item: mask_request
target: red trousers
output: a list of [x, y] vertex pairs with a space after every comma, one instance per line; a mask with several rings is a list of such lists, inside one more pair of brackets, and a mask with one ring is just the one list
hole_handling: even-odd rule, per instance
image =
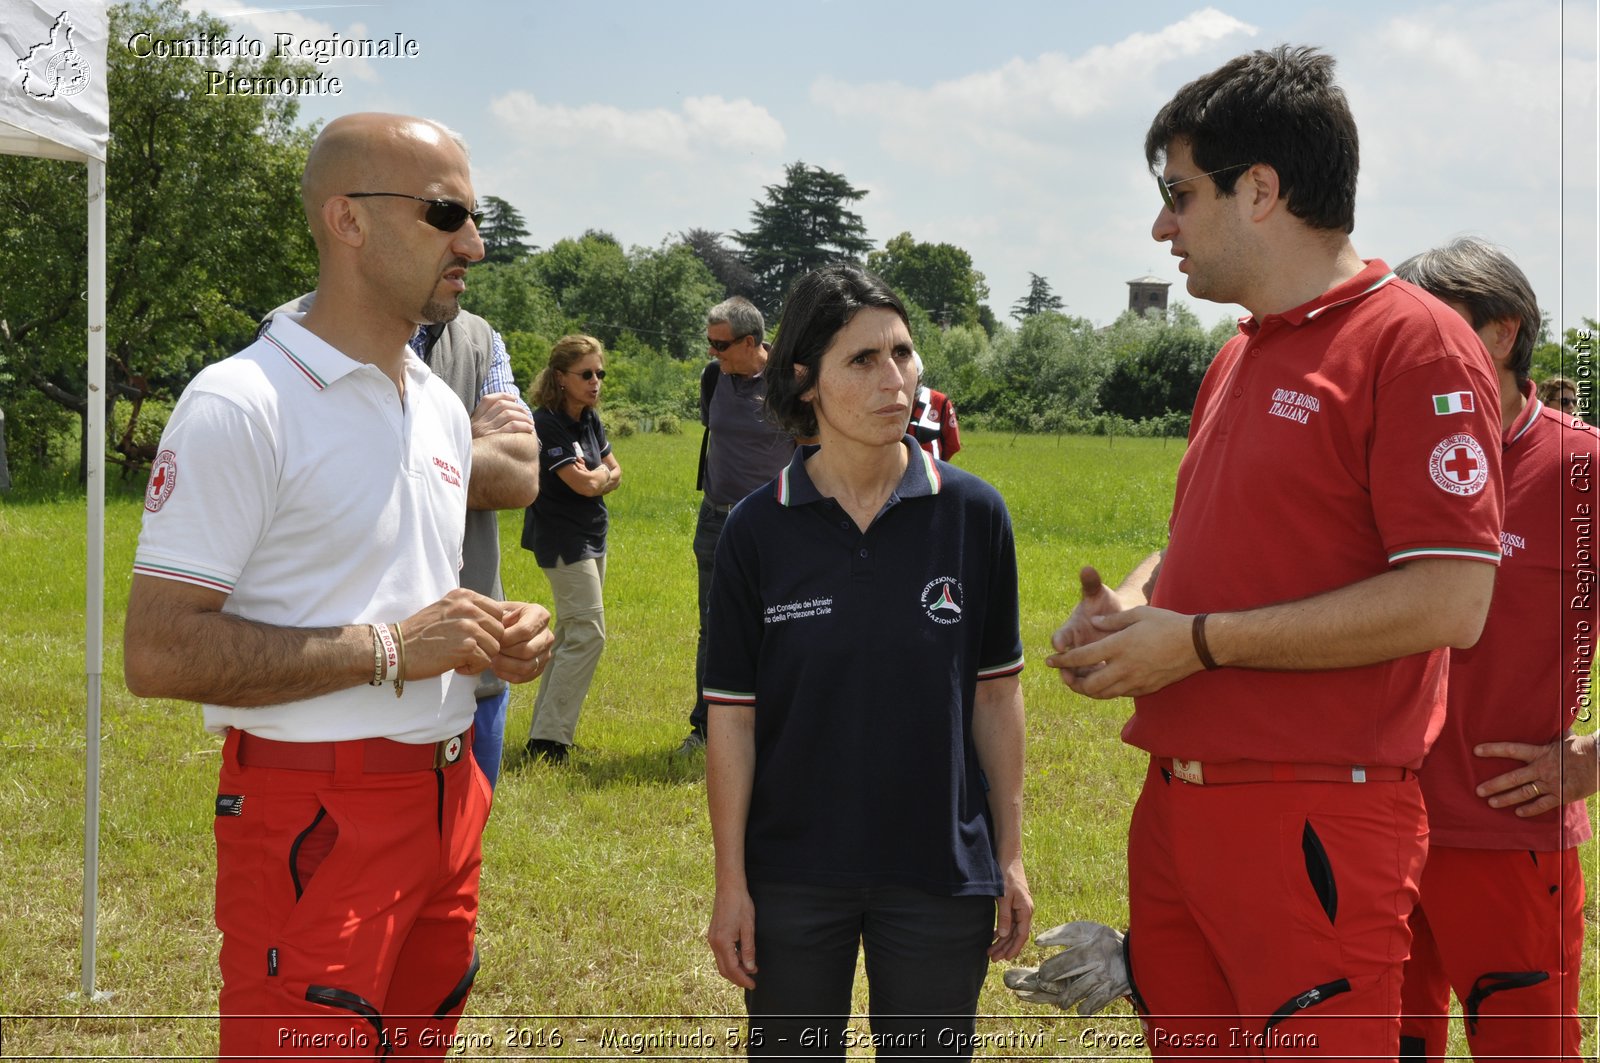
[[487, 782], [469, 755], [438, 769], [370, 773], [363, 770], [357, 743], [339, 743], [339, 765], [330, 772], [239, 765], [237, 730], [225, 745], [215, 820], [217, 851], [216, 923], [222, 932], [221, 1055], [242, 1058], [419, 1056], [444, 1059], [477, 968], [474, 942], [482, 835], [490, 800]]
[[1393, 782], [1269, 782], [1201, 786], [1168, 776], [1153, 762], [1132, 818], [1129, 843], [1130, 971], [1149, 1049], [1155, 1059], [1214, 1058], [1245, 1059], [1395, 1059], [1398, 1049], [1401, 970], [1410, 945], [1406, 919], [1415, 902], [1426, 845], [1426, 816], [1416, 779]]
[[1584, 886], [1577, 849], [1547, 852], [1434, 847], [1423, 873], [1421, 902], [1412, 917], [1413, 945], [1403, 987], [1402, 1059], [1440, 1061], [1447, 1048], [1449, 999], [1452, 988], [1462, 1004], [1468, 1043], [1477, 1060], [1581, 1059], [1581, 1031], [1578, 1012], [1582, 942]]

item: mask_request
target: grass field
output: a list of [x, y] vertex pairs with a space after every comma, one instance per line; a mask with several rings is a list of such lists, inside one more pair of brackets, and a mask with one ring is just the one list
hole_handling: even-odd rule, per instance
[[[480, 945], [484, 964], [462, 1028], [468, 1058], [714, 1058], [722, 1048], [684, 1047], [695, 1036], [720, 1040], [743, 1014], [739, 992], [720, 979], [702, 938], [711, 894], [711, 848], [700, 763], [672, 760], [692, 699], [696, 590], [691, 541], [698, 497], [692, 489], [699, 434], [617, 439], [626, 484], [608, 500], [613, 515], [606, 598], [610, 639], [580, 725], [576, 758], [562, 769], [521, 764], [517, 753], [530, 721], [533, 690], [514, 692], [507, 756], [485, 842]], [[85, 743], [83, 719], [83, 504], [48, 490], [0, 502], [0, 741], [8, 776], [0, 785], [0, 1057], [203, 1057], [214, 1050], [218, 936], [212, 923], [212, 804], [220, 740], [203, 732], [195, 705], [134, 700], [121, 686], [121, 620], [141, 508], [135, 491], [116, 492], [107, 505], [107, 593], [98, 987], [112, 996], [96, 1005], [68, 999], [78, 986]], [[1050, 633], [1073, 603], [1078, 565], [1091, 561], [1115, 577], [1162, 541], [1181, 442], [973, 434], [956, 462], [993, 482], [1006, 497], [1015, 521], [1021, 569], [1028, 740], [1026, 854], [1039, 928], [1079, 918], [1125, 923], [1125, 830], [1145, 762], [1117, 737], [1130, 706], [1079, 699], [1040, 666]], [[1040, 1059], [1143, 1055], [1127, 1045], [1139, 1030], [1124, 1005], [1089, 1021], [1016, 1002], [993, 971], [983, 994], [979, 1032], [1001, 1040], [978, 1055]], [[507, 595], [546, 600], [549, 591], [530, 554], [518, 549], [519, 513], [502, 520]], [[1596, 1011], [1593, 968], [1583, 987], [1585, 1013]], [[1586, 908], [1592, 958], [1595, 905]], [[1592, 883], [1595, 853], [1584, 851]]]

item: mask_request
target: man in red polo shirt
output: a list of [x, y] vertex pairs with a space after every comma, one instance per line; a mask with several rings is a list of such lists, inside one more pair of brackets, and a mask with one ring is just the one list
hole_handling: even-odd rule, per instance
[[1445, 647], [1472, 645], [1487, 613], [1499, 551], [1500, 488], [1496, 381], [1481, 345], [1458, 315], [1352, 248], [1358, 133], [1328, 55], [1286, 46], [1242, 56], [1186, 86], [1157, 114], [1144, 144], [1164, 202], [1151, 233], [1171, 245], [1192, 296], [1244, 306], [1250, 313], [1210, 367], [1196, 402], [1188, 449], [1180, 467], [1167, 545], [1113, 591], [1085, 568], [1083, 599], [1056, 635], [1050, 663], [1074, 691], [1097, 698], [1135, 697], [1124, 740], [1150, 753], [1149, 771], [1129, 832], [1130, 977], [1156, 1058], [1288, 1051], [1298, 1055], [1396, 1057], [1401, 972], [1426, 844], [1426, 819], [1415, 772], [1444, 718]]
[[1573, 736], [1570, 725], [1589, 703], [1588, 679], [1598, 623], [1592, 565], [1579, 563], [1593, 549], [1595, 432], [1580, 419], [1549, 408], [1535, 398], [1529, 370], [1542, 315], [1526, 277], [1504, 252], [1478, 240], [1462, 239], [1402, 262], [1396, 273], [1438, 297], [1474, 327], [1498, 369], [1505, 505], [1501, 572], [1482, 637], [1475, 647], [1450, 653], [1447, 721], [1419, 773], [1430, 819], [1430, 846], [1419, 905], [1412, 914], [1413, 946], [1405, 971], [1401, 1058], [1439, 1061], [1447, 1050], [1449, 992], [1461, 1001], [1468, 1042], [1477, 1059], [1578, 1058], [1582, 1048], [1578, 1006], [1584, 887], [1576, 846], [1591, 835], [1584, 799], [1597, 789], [1595, 735]]

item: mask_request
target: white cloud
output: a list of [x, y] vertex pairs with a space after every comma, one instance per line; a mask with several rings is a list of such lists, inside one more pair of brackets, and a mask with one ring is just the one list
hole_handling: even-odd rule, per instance
[[1047, 123], [1086, 118], [1118, 110], [1134, 87], [1150, 84], [1152, 72], [1173, 59], [1201, 54], [1227, 38], [1256, 35], [1257, 28], [1213, 8], [1206, 8], [1154, 33], [1134, 33], [1110, 45], [1094, 46], [1078, 57], [1050, 51], [1031, 59], [1013, 58], [996, 68], [918, 88], [897, 82], [853, 83], [826, 76], [814, 81], [811, 100], [847, 120], [881, 123], [881, 144], [901, 157], [924, 156], [930, 133], [939, 142], [958, 137], [962, 143], [986, 151], [1033, 153], [1051, 149], [1017, 128], [1035, 131]]
[[[379, 76], [371, 60], [357, 56], [346, 57], [335, 54], [341, 47], [349, 48], [348, 42], [366, 42], [370, 32], [364, 23], [352, 23], [341, 29], [330, 23], [311, 18], [294, 10], [263, 9], [251, 7], [237, 0], [184, 0], [183, 5], [193, 15], [204, 13], [230, 23], [238, 34], [260, 40], [266, 55], [272, 55], [280, 42], [279, 35], [289, 35], [287, 57], [315, 62], [319, 73], [370, 83], [379, 82]], [[317, 61], [316, 55], [326, 55], [325, 60]]]
[[510, 136], [541, 151], [552, 148], [568, 148], [631, 157], [687, 161], [708, 156], [770, 156], [782, 150], [785, 140], [784, 128], [766, 109], [746, 99], [729, 100], [718, 96], [688, 97], [676, 111], [664, 107], [632, 111], [606, 104], [586, 104], [575, 107], [541, 102], [530, 92], [514, 91], [492, 100], [489, 110]]

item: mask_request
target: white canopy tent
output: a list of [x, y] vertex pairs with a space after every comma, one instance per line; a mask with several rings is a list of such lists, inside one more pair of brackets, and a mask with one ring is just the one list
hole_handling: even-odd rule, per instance
[[87, 0], [0, 0], [0, 152], [82, 163], [87, 165], [88, 276], [87, 281], [87, 529], [85, 659], [86, 663], [87, 735], [81, 998], [95, 1000], [95, 928], [98, 882], [99, 791], [104, 602], [105, 331], [105, 166], [109, 133], [107, 78], [108, 5]]

